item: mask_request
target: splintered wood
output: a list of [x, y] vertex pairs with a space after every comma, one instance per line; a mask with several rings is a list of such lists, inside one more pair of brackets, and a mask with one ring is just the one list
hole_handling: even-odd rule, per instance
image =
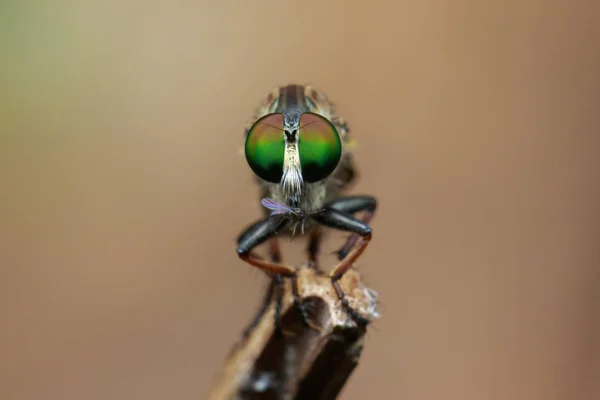
[[[305, 327], [293, 302], [291, 283], [286, 278], [281, 313], [282, 335], [277, 334], [274, 322], [275, 309], [273, 301], [252, 332], [233, 347], [209, 397], [209, 400], [241, 399], [335, 399], [357, 364], [362, 351], [366, 328], [357, 325], [343, 309], [328, 276], [319, 274], [312, 268], [305, 266], [298, 270], [298, 283], [300, 295], [307, 310], [309, 327]], [[377, 294], [364, 285], [358, 272], [352, 268], [341, 279], [341, 286], [351, 307], [370, 321], [377, 318]]]

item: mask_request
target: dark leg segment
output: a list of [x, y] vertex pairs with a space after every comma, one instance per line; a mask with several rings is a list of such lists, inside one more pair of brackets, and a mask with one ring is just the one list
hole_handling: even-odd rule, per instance
[[294, 305], [300, 316], [302, 324], [307, 327], [309, 326], [307, 312], [305, 307], [300, 296], [298, 287], [297, 276], [292, 276], [292, 290]]
[[349, 214], [353, 214], [357, 212], [366, 210], [373, 211], [376, 209], [377, 203], [376, 199], [370, 196], [344, 196], [346, 197], [341, 197], [326, 204], [324, 208], [332, 208], [345, 213]]
[[320, 272], [320, 269], [318, 263], [317, 256], [320, 250], [320, 246], [322, 238], [322, 231], [317, 227], [310, 232], [309, 239], [307, 249], [309, 265], [315, 269]]
[[283, 333], [281, 329], [281, 311], [283, 299], [284, 289], [283, 283], [283, 279], [279, 275], [275, 275], [273, 279], [275, 283], [276, 288], [275, 293], [275, 303], [274, 318], [275, 322], [274, 329], [275, 335], [282, 337]]
[[246, 254], [256, 247], [275, 235], [276, 235], [277, 231], [284, 228], [287, 223], [287, 219], [281, 219], [270, 217], [265, 218], [257, 221], [245, 228], [240, 234], [237, 239], [238, 248], [237, 249], [238, 254]]

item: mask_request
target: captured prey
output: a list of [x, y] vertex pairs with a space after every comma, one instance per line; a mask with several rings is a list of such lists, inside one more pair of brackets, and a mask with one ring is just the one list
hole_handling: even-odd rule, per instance
[[291, 222], [293, 226], [290, 241], [292, 241], [295, 234], [297, 225], [301, 223], [301, 233], [304, 234], [304, 225], [307, 215], [301, 208], [295, 207], [291, 207], [285, 204], [273, 199], [267, 198], [261, 199], [261, 204], [272, 211], [270, 214], [271, 217], [276, 216], [280, 216], [287, 219]]

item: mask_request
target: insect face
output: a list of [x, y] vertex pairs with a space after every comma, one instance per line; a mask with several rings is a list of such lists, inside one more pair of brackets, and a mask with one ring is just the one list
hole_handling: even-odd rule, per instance
[[299, 194], [304, 182], [311, 183], [320, 181], [326, 178], [334, 171], [340, 160], [342, 153], [342, 146], [340, 137], [335, 127], [329, 120], [318, 114], [309, 112], [291, 114], [275, 113], [268, 114], [257, 120], [247, 133], [245, 148], [245, 154], [249, 165], [256, 175], [265, 181], [281, 184], [292, 197]]

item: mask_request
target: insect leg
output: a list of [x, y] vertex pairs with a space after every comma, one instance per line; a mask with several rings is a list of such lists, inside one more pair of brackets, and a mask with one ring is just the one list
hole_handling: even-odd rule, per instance
[[320, 246], [322, 238], [322, 231], [317, 227], [310, 232], [308, 244], [307, 249], [306, 248], [308, 255], [309, 265], [314, 268], [318, 271], [320, 271], [318, 264], [317, 256], [320, 250]]
[[292, 293], [293, 297], [294, 305], [296, 309], [299, 314], [301, 321], [304, 326], [309, 326], [313, 327], [308, 320], [308, 316], [306, 308], [299, 293], [298, 281], [295, 275], [292, 279]]
[[267, 261], [252, 252], [252, 250], [272, 237], [287, 224], [287, 220], [275, 218], [267, 217], [249, 226], [238, 238], [238, 242], [237, 253], [240, 258], [250, 264], [268, 273], [285, 277], [291, 277], [295, 275], [295, 269], [277, 262]]
[[[292, 291], [294, 306], [300, 315], [302, 322], [305, 326], [309, 326], [307, 312], [300, 295], [298, 285], [297, 277], [295, 274], [292, 278]], [[281, 262], [281, 255], [277, 237], [270, 238], [270, 246], [269, 251], [272, 262], [277, 263]], [[280, 286], [280, 292], [275, 300], [279, 303], [277, 306], [280, 311], [283, 296], [283, 287]], [[280, 276], [274, 275], [272, 281], [272, 285], [283, 283]], [[257, 319], [261, 317], [270, 302], [270, 297], [264, 305], [264, 309], [260, 314]], [[276, 328], [279, 329], [281, 315], [276, 315]]]
[[[279, 288], [276, 299], [275, 309], [276, 315], [276, 328], [279, 324], [281, 304], [283, 294], [282, 277], [287, 277], [292, 278], [294, 300], [298, 311], [301, 315], [303, 323], [308, 326], [306, 315], [298, 294], [297, 285], [294, 287], [296, 275], [296, 270], [293, 268], [280, 263], [280, 256], [277, 243], [274, 242], [276, 233], [287, 224], [287, 220], [268, 217], [258, 221], [247, 228], [243, 232], [238, 238], [238, 244], [237, 253], [241, 259], [258, 268], [270, 274], [273, 279], [272, 285], [278, 286]], [[272, 261], [266, 261], [263, 258], [252, 253], [253, 249], [263, 243], [268, 239], [272, 239], [271, 254]], [[266, 303], [261, 309], [254, 324], [255, 325], [266, 309]]]
[[283, 334], [281, 328], [281, 311], [283, 300], [284, 291], [283, 280], [280, 275], [274, 275], [273, 280], [274, 284], [276, 287], [275, 308], [274, 313], [274, 329], [275, 335], [281, 337]]
[[363, 239], [361, 244], [357, 247], [351, 250], [332, 270], [329, 275], [334, 289], [344, 308], [359, 325], [366, 325], [369, 321], [361, 316], [355, 310], [351, 308], [338, 282], [347, 270], [351, 268], [353, 264], [365, 250], [372, 236], [371, 229], [369, 225], [347, 214], [332, 208], [325, 208], [324, 210], [311, 216], [318, 222], [329, 227], [358, 234]]
[[[377, 200], [370, 196], [349, 196], [343, 197], [330, 202], [325, 205], [326, 208], [332, 208], [347, 214], [354, 214], [358, 212], [365, 211], [363, 218], [361, 218], [362, 222], [368, 224], [373, 217], [377, 206]], [[354, 246], [360, 237], [359, 234], [354, 233], [349, 237], [344, 245], [336, 252], [339, 260], [343, 260]]]
[[[259, 309], [253, 318], [251, 322], [243, 332], [243, 337], [247, 337], [256, 326], [266, 311], [271, 302], [274, 292], [276, 284], [276, 280], [275, 276], [271, 276], [268, 288], [264, 295]], [[268, 251], [272, 262], [281, 262], [281, 255], [279, 246], [277, 238], [274, 237], [269, 240], [269, 249]]]

